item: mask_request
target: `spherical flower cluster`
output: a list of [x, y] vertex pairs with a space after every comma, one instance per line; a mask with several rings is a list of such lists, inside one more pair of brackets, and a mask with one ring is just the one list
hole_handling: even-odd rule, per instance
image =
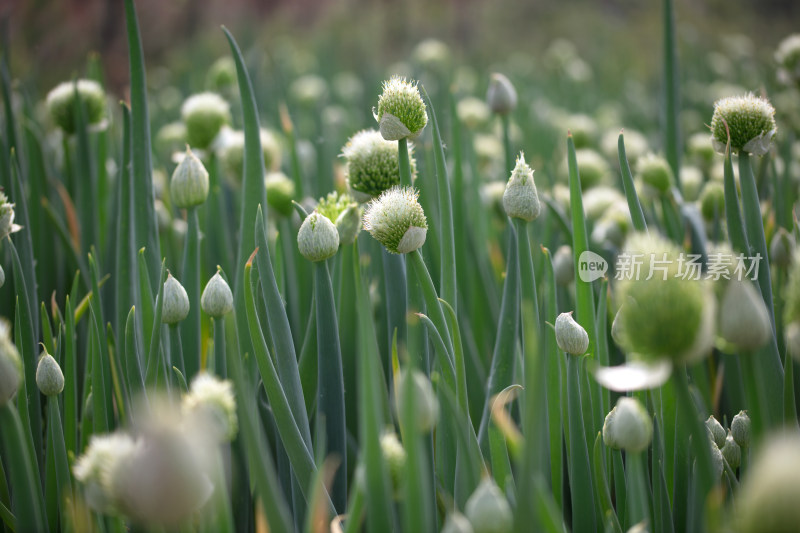
[[781, 81], [787, 84], [800, 84], [800, 34], [792, 34], [784, 39], [778, 46], [775, 52], [775, 59], [779, 67], [778, 76]]
[[394, 76], [389, 80], [384, 82], [383, 91], [379, 98], [375, 118], [380, 126], [380, 132], [384, 139], [391, 141], [407, 138], [414, 139], [421, 133], [428, 122], [426, 108], [416, 83], [407, 81], [404, 77]]
[[478, 486], [468, 500], [465, 507], [465, 514], [471, 525], [474, 533], [504, 533], [512, 531], [513, 517], [510, 505], [491, 477], [487, 477]]
[[221, 130], [222, 126], [231, 122], [230, 105], [219, 95], [212, 92], [205, 92], [190, 96], [183, 104], [181, 110], [181, 117], [186, 126], [188, 142], [192, 147], [205, 150], [209, 147]]
[[503, 205], [506, 213], [509, 217], [522, 219], [526, 221], [532, 221], [540, 215], [541, 207], [533, 176], [534, 171], [525, 161], [524, 154], [520, 153], [516, 161], [516, 165], [506, 186], [503, 196]]
[[[238, 182], [242, 178], [244, 166], [244, 154], [245, 136], [242, 130], [233, 130], [227, 127], [223, 127], [220, 133], [219, 142], [214, 144], [218, 149], [224, 167], [232, 178]], [[281, 146], [277, 134], [271, 130], [262, 128], [260, 132], [260, 139], [265, 166], [268, 172], [277, 171], [281, 164]]]
[[334, 222], [338, 231], [339, 235], [340, 244], [347, 245], [353, 243], [361, 229], [362, 210], [358, 203], [353, 200], [349, 195], [336, 192], [332, 192], [320, 200], [315, 210]]
[[[388, 141], [384, 139], [380, 132], [373, 130], [362, 130], [349, 139], [342, 150], [342, 157], [347, 161], [345, 173], [348, 185], [358, 201], [366, 201], [379, 195], [390, 188], [400, 184], [398, 145], [397, 141]], [[412, 175], [412, 179], [416, 172], [416, 164], [413, 155], [413, 147], [409, 145], [409, 156]]]
[[77, 96], [84, 109], [87, 125], [94, 126], [100, 126], [106, 117], [106, 95], [101, 85], [93, 80], [80, 79], [75, 82], [70, 81], [61, 83], [49, 92], [46, 98], [46, 105], [53, 122], [67, 134], [73, 134], [77, 126], [75, 119], [75, 99], [77, 90]]
[[660, 194], [666, 193], [672, 186], [674, 182], [674, 177], [671, 168], [665, 159], [652, 153], [648, 153], [639, 159], [637, 165], [637, 174], [644, 184], [654, 189]]
[[419, 192], [410, 187], [393, 187], [368, 204], [363, 219], [364, 228], [390, 252], [397, 254], [409, 253], [421, 247], [425, 242], [427, 231], [427, 220], [421, 205], [418, 201]]
[[4, 239], [7, 236], [21, 228], [14, 224], [14, 220], [15, 214], [14, 210], [15, 204], [9, 202], [7, 196], [0, 190], [0, 240]]
[[294, 182], [282, 172], [268, 172], [265, 177], [265, 184], [267, 200], [268, 205], [282, 215], [287, 216], [291, 215], [293, 208], [292, 202], [295, 198], [296, 190]]
[[331, 220], [319, 213], [315, 211], [305, 218], [298, 233], [298, 245], [300, 253], [307, 259], [313, 262], [318, 262], [329, 258], [337, 253], [339, 245], [339, 239], [338, 230]]
[[390, 477], [395, 495], [399, 495], [405, 473], [407, 461], [407, 454], [405, 450], [394, 432], [385, 432], [380, 439], [380, 444], [383, 457], [388, 467]]
[[0, 408], [4, 407], [15, 395], [21, 383], [22, 377], [22, 362], [18, 351], [10, 337], [10, 324], [3, 319], [0, 319]]
[[623, 253], [640, 258], [642, 263], [637, 269], [615, 284], [615, 299], [621, 306], [615, 321], [617, 334], [620, 343], [625, 350], [650, 360], [667, 359], [675, 361], [694, 361], [707, 355], [713, 343], [715, 318], [715, 300], [707, 283], [678, 275], [680, 249], [670, 242], [651, 233], [651, 235], [635, 234], [628, 238]]
[[717, 152], [724, 154], [726, 145], [728, 141], [728, 131], [730, 134], [730, 145], [733, 152], [744, 152], [755, 155], [764, 155], [768, 150], [772, 139], [777, 132], [777, 128], [774, 117], [775, 110], [768, 100], [749, 94], [741, 96], [730, 97], [719, 100], [714, 104], [714, 111], [711, 123], [712, 144]]
[[233, 440], [238, 430], [238, 421], [236, 411], [236, 405], [232, 383], [227, 380], [221, 380], [207, 373], [200, 373], [192, 382], [189, 393], [183, 399], [182, 409], [190, 418], [201, 424], [220, 442]]

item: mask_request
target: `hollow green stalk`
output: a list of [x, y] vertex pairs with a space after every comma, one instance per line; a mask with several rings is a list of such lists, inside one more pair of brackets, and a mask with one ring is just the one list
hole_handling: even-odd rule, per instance
[[574, 531], [596, 531], [594, 494], [592, 488], [592, 478], [589, 461], [587, 442], [583, 437], [584, 423], [581, 405], [583, 396], [579, 387], [581, 362], [578, 356], [566, 355], [568, 415], [569, 432], [571, 436], [569, 440], [569, 465], [570, 488], [572, 508], [572, 527]]
[[326, 456], [333, 455], [338, 456], [340, 465], [335, 475], [331, 492], [331, 497], [335, 507], [341, 513], [345, 512], [347, 493], [347, 454], [343, 370], [336, 311], [331, 282], [327, 261], [314, 262], [314, 286], [316, 294], [316, 304], [318, 368], [317, 418], [324, 421], [325, 432]]
[[[190, 303], [188, 316], [181, 322], [179, 333], [176, 328], [171, 328], [171, 337], [178, 337], [185, 345], [186, 353], [185, 358], [181, 351], [179, 360], [176, 354], [172, 356], [173, 363], [180, 362], [178, 367], [189, 382], [199, 371], [201, 360], [200, 285], [200, 234], [197, 207], [192, 207], [187, 210], [188, 226], [185, 241], [182, 272], [183, 281]], [[219, 220], [212, 223], [218, 224]]]
[[4, 464], [8, 466], [11, 484], [14, 488], [13, 511], [17, 521], [18, 531], [46, 531], [43, 500], [38, 478], [33, 467], [33, 460], [32, 452], [26, 444], [26, 439], [18, 413], [13, 404], [9, 403], [0, 408], [0, 437], [6, 457]]

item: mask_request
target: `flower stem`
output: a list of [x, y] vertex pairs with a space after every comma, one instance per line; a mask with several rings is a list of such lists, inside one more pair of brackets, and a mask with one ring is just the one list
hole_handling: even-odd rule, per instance
[[[178, 367], [189, 382], [199, 371], [201, 355], [200, 292], [200, 260], [199, 245], [200, 237], [198, 215], [196, 206], [187, 210], [188, 226], [184, 251], [182, 273], [184, 286], [187, 291], [190, 304], [188, 317], [181, 323], [180, 333], [186, 346], [186, 358], [180, 352], [179, 359], [173, 354], [173, 362], [179, 361], [180, 363]], [[174, 337], [179, 333], [173, 329]]]

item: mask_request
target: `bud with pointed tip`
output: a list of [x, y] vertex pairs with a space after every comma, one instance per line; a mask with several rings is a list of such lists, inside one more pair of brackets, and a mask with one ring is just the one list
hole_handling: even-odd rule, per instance
[[22, 362], [18, 351], [16, 347], [10, 339], [10, 326], [8, 322], [0, 318], [0, 409], [7, 404], [14, 396], [18, 390], [22, 379]]
[[385, 140], [392, 141], [407, 138], [414, 139], [421, 133], [428, 122], [426, 108], [416, 83], [407, 81], [404, 77], [394, 76], [389, 80], [383, 82], [383, 91], [379, 98], [375, 118], [379, 125], [381, 134]]
[[506, 533], [512, 531], [513, 521], [512, 512], [507, 500], [491, 477], [487, 477], [478, 486], [468, 500], [465, 507], [465, 514], [472, 526], [474, 533]]
[[322, 261], [336, 254], [339, 246], [339, 235], [335, 225], [325, 216], [317, 212], [313, 212], [304, 220], [298, 233], [298, 245], [300, 253], [308, 260], [314, 262]]
[[106, 103], [105, 92], [100, 84], [93, 80], [81, 79], [74, 82], [70, 81], [61, 83], [49, 92], [46, 98], [46, 106], [55, 124], [67, 134], [73, 134], [76, 129], [74, 109], [76, 94], [84, 107], [86, 120], [88, 125], [97, 125], [102, 123], [106, 115]]
[[203, 164], [187, 145], [185, 155], [173, 173], [170, 183], [170, 193], [173, 204], [178, 208], [187, 209], [201, 205], [206, 201], [209, 191], [209, 175]]
[[795, 241], [791, 234], [785, 229], [781, 227], [774, 234], [770, 244], [770, 253], [771, 263], [779, 267], [785, 268], [791, 265], [795, 252]]
[[[341, 156], [347, 161], [345, 172], [348, 185], [355, 199], [361, 202], [374, 198], [392, 187], [400, 184], [399, 160], [398, 145], [397, 141], [387, 141], [377, 130], [362, 130], [349, 138], [342, 150]], [[413, 155], [413, 145], [408, 145], [409, 161], [413, 180], [416, 173], [416, 161]]]
[[524, 154], [520, 152], [515, 167], [507, 184], [503, 196], [503, 205], [506, 213], [509, 217], [522, 219], [526, 221], [532, 221], [540, 215], [541, 207], [533, 176], [534, 172], [524, 159]]
[[231, 311], [233, 308], [233, 296], [230, 287], [218, 271], [208, 282], [203, 291], [201, 298], [201, 307], [204, 312], [213, 318], [220, 318]]
[[589, 344], [589, 339], [588, 334], [584, 328], [573, 319], [572, 312], [567, 313], [562, 313], [556, 318], [555, 328], [556, 340], [559, 348], [569, 354], [576, 355], [581, 355], [587, 352]]
[[729, 431], [723, 445], [720, 449], [723, 457], [733, 470], [737, 469], [741, 462], [741, 448], [735, 441], [732, 436], [730, 431]]
[[709, 432], [711, 438], [715, 443], [719, 447], [724, 446], [726, 435], [725, 429], [722, 426], [713, 415], [710, 415], [708, 419], [705, 422], [706, 427]]
[[750, 93], [742, 96], [724, 98], [714, 103], [714, 111], [711, 123], [712, 139], [712, 144], [718, 153], [724, 154], [729, 130], [731, 150], [736, 153], [743, 152], [755, 155], [763, 155], [767, 153], [772, 139], [777, 132], [777, 128], [774, 117], [775, 110], [768, 100], [754, 95]]
[[231, 123], [230, 105], [218, 94], [211, 92], [203, 92], [189, 97], [183, 104], [181, 110], [182, 119], [186, 126], [188, 144], [199, 149], [207, 149], [217, 136], [223, 125]]
[[418, 201], [418, 191], [411, 187], [393, 187], [367, 205], [363, 219], [364, 228], [391, 253], [400, 254], [410, 253], [422, 246], [425, 242], [427, 230], [427, 220], [421, 205]]
[[170, 325], [175, 325], [185, 319], [188, 315], [190, 307], [189, 299], [186, 291], [179, 281], [169, 274], [163, 286], [163, 297], [164, 299], [162, 313], [162, 323]]
[[724, 470], [724, 458], [718, 446], [713, 442], [709, 442], [710, 449], [711, 453], [711, 464], [714, 474], [714, 479], [719, 480]]
[[61, 393], [64, 388], [64, 376], [62, 371], [56, 360], [49, 354], [44, 352], [38, 362], [36, 373], [36, 383], [41, 393], [47, 396], [55, 396]]
[[739, 446], [743, 449], [749, 448], [751, 431], [751, 421], [746, 411], [742, 410], [736, 415], [734, 417], [731, 423], [730, 429], [733, 438]]
[[749, 281], [734, 281], [729, 282], [721, 303], [719, 333], [725, 340], [746, 351], [753, 351], [764, 345], [770, 338], [772, 334], [772, 328], [768, 310], [761, 296]]
[[399, 385], [396, 391], [396, 402], [397, 414], [400, 420], [404, 420], [405, 398], [406, 391], [405, 380], [412, 379], [416, 411], [414, 419], [420, 432], [426, 433], [432, 430], [438, 421], [439, 413], [439, 404], [437, 398], [430, 381], [421, 371], [413, 370], [409, 379], [406, 372], [401, 370], [398, 380]]
[[606, 445], [612, 448], [634, 453], [642, 452], [649, 446], [652, 439], [653, 427], [652, 420], [646, 410], [636, 398], [622, 396], [618, 401], [616, 405], [606, 416], [603, 427], [603, 438]]
[[490, 82], [487, 91], [487, 103], [491, 111], [500, 115], [505, 115], [510, 113], [516, 108], [518, 100], [516, 90], [510, 81], [505, 75], [498, 73], [493, 73], [490, 78]]

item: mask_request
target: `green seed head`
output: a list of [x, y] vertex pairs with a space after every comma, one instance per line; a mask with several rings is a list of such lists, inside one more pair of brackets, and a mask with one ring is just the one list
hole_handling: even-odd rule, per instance
[[731, 423], [730, 429], [733, 438], [739, 446], [743, 449], [749, 448], [751, 431], [751, 421], [746, 411], [741, 411], [736, 415], [735, 415]]
[[687, 201], [692, 202], [698, 199], [703, 183], [703, 173], [698, 167], [692, 166], [682, 166], [680, 173], [680, 181], [684, 199]]
[[231, 120], [230, 106], [222, 97], [215, 93], [205, 92], [190, 96], [183, 104], [181, 110], [182, 120], [186, 126], [188, 142], [192, 147], [205, 150], [210, 146], [219, 133], [223, 125], [229, 124]]
[[643, 183], [653, 188], [662, 194], [668, 192], [674, 182], [674, 177], [671, 168], [665, 159], [652, 153], [648, 153], [639, 159], [637, 164], [638, 176]]
[[562, 313], [557, 317], [555, 325], [555, 332], [558, 347], [567, 353], [573, 355], [581, 355], [587, 352], [589, 344], [589, 339], [588, 334], [584, 328], [573, 319], [572, 312], [567, 313]]
[[474, 533], [507, 533], [511, 531], [513, 526], [513, 518], [511, 509], [505, 497], [491, 477], [487, 477], [478, 486], [468, 500], [465, 507], [465, 514], [471, 525]]
[[427, 117], [426, 106], [422, 99], [416, 82], [408, 82], [405, 77], [393, 76], [390, 80], [383, 82], [383, 91], [379, 98], [375, 119], [379, 124], [381, 136], [388, 141], [394, 141], [405, 138], [415, 139], [421, 133], [427, 123]]
[[202, 162], [190, 149], [187, 144], [185, 155], [173, 173], [170, 183], [170, 193], [173, 204], [179, 208], [189, 208], [199, 206], [206, 201], [209, 191], [209, 175]]
[[236, 405], [232, 383], [227, 380], [221, 380], [207, 373], [202, 373], [197, 375], [192, 382], [190, 391], [183, 399], [182, 409], [184, 413], [193, 418], [212, 434], [216, 442], [228, 442], [234, 438], [238, 430], [238, 421], [236, 411]]
[[[392, 187], [400, 184], [398, 145], [397, 141], [388, 141], [384, 139], [380, 132], [373, 130], [362, 130], [348, 140], [342, 151], [342, 156], [347, 162], [345, 172], [348, 185], [357, 201], [364, 201], [378, 197], [382, 193]], [[409, 154], [412, 177], [416, 174], [416, 164], [413, 154], [413, 147], [409, 145]]]
[[456, 110], [459, 121], [468, 129], [473, 130], [480, 128], [487, 125], [491, 116], [489, 108], [486, 102], [475, 97], [466, 97], [458, 102]]
[[732, 152], [744, 152], [755, 155], [763, 155], [768, 151], [772, 138], [778, 130], [774, 118], [775, 110], [768, 100], [749, 94], [742, 96], [723, 98], [715, 103], [711, 126], [713, 147], [719, 153], [724, 153], [728, 137], [728, 133], [725, 126], [726, 122], [730, 133], [730, 139]]
[[741, 462], [741, 448], [735, 441], [729, 431], [723, 445], [720, 449], [723, 457], [733, 470], [738, 468]]
[[566, 118], [566, 123], [570, 132], [572, 133], [573, 141], [576, 148], [586, 148], [594, 145], [598, 134], [598, 126], [596, 121], [588, 115], [582, 114], [575, 114]]
[[[244, 132], [239, 130], [233, 130], [227, 127], [222, 127], [219, 138], [219, 150], [222, 161], [230, 176], [238, 183], [242, 179], [244, 167], [244, 151], [245, 139]], [[268, 172], [279, 170], [281, 163], [281, 146], [277, 134], [271, 130], [262, 128], [260, 132], [260, 138], [265, 167]]]
[[185, 319], [188, 315], [190, 307], [189, 299], [186, 291], [179, 281], [169, 274], [163, 286], [163, 297], [164, 299], [162, 313], [162, 323], [170, 325], [175, 325]]
[[[599, 185], [607, 184], [611, 172], [609, 164], [601, 154], [593, 149], [585, 148], [576, 150], [576, 160], [578, 167], [581, 186], [582, 190], [586, 191]], [[568, 164], [565, 160], [561, 167], [561, 172], [562, 176], [568, 177]]]
[[800, 435], [795, 432], [774, 436], [767, 441], [743, 478], [738, 494], [735, 518], [732, 522], [741, 533], [759, 533], [763, 532], [784, 533], [796, 532], [800, 519], [800, 475]]
[[22, 362], [18, 351], [10, 338], [10, 324], [4, 319], [0, 319], [0, 408], [4, 407], [15, 395], [21, 383], [22, 377]]
[[44, 352], [40, 358], [37, 366], [36, 375], [36, 383], [41, 393], [47, 396], [55, 396], [59, 394], [63, 391], [65, 382], [63, 373], [56, 360], [49, 354]]
[[295, 197], [296, 191], [294, 182], [281, 172], [268, 172], [265, 178], [265, 183], [268, 205], [279, 213], [284, 216], [290, 216], [293, 210], [293, 206], [292, 201]]
[[353, 200], [349, 195], [336, 192], [332, 192], [325, 198], [321, 199], [316, 209], [319, 212], [335, 223], [339, 236], [340, 244], [345, 245], [353, 244], [361, 228], [362, 210], [358, 203]]
[[0, 240], [5, 239], [6, 236], [15, 231], [14, 220], [15, 214], [14, 210], [15, 204], [9, 202], [7, 196], [2, 192], [0, 192]]
[[772, 328], [769, 313], [761, 296], [749, 280], [738, 281], [733, 280], [728, 283], [720, 305], [719, 333], [721, 337], [741, 350], [751, 352], [763, 346], [772, 337]]
[[607, 414], [603, 427], [603, 435], [604, 443], [609, 447], [635, 453], [641, 452], [647, 449], [652, 439], [653, 427], [652, 421], [647, 411], [637, 399], [629, 397], [621, 397], [614, 408]]
[[503, 196], [503, 205], [506, 213], [509, 217], [522, 219], [526, 221], [532, 221], [540, 215], [541, 207], [533, 176], [534, 172], [524, 159], [524, 154], [520, 152], [515, 167], [507, 184]]
[[217, 59], [210, 67], [206, 77], [206, 86], [213, 91], [223, 92], [232, 88], [237, 82], [237, 73], [235, 63], [232, 57], [228, 56], [224, 56]]
[[46, 98], [46, 105], [53, 122], [67, 134], [74, 134], [76, 127], [74, 109], [77, 88], [77, 96], [84, 108], [88, 125], [100, 125], [106, 117], [106, 100], [105, 93], [101, 85], [92, 80], [81, 79], [76, 82], [63, 82], [49, 92]]
[[323, 261], [336, 254], [339, 246], [339, 237], [337, 229], [333, 222], [318, 212], [314, 212], [304, 219], [298, 234], [298, 245], [300, 253], [307, 259], [313, 262]]
[[515, 88], [507, 77], [499, 73], [493, 73], [490, 78], [486, 99], [490, 110], [494, 113], [501, 115], [506, 115], [512, 112], [516, 108], [518, 99]]
[[773, 236], [770, 245], [770, 255], [771, 263], [779, 267], [784, 268], [789, 267], [792, 263], [796, 248], [793, 236], [785, 229], [781, 227], [777, 231]]
[[168, 123], [161, 127], [156, 135], [154, 145], [158, 154], [166, 160], [170, 158], [174, 152], [182, 150], [187, 145], [186, 134], [186, 128], [182, 121]]
[[387, 432], [382, 435], [380, 439], [380, 444], [383, 457], [388, 467], [393, 489], [395, 496], [399, 495], [402, 488], [402, 483], [405, 476], [405, 472], [407, 461], [407, 455], [405, 450], [394, 432]]
[[427, 221], [422, 207], [418, 201], [418, 191], [410, 187], [393, 187], [385, 192], [378, 198], [367, 205], [363, 219], [364, 228], [391, 253], [400, 254], [409, 253], [421, 247], [425, 242], [427, 230]]
[[691, 135], [687, 140], [687, 152], [692, 161], [707, 170], [713, 162], [715, 150], [707, 134], [701, 132]]
[[396, 392], [396, 408], [398, 417], [402, 421], [405, 416], [406, 379], [411, 379], [415, 404], [416, 413], [414, 413], [414, 419], [419, 431], [423, 433], [427, 433], [435, 427], [438, 421], [439, 413], [439, 404], [437, 398], [430, 381], [424, 374], [414, 369], [408, 378], [407, 371], [401, 371], [397, 381], [398, 385]]
[[784, 39], [779, 45], [775, 53], [775, 60], [779, 67], [778, 74], [779, 79], [787, 85], [800, 84], [800, 34], [792, 34]]
[[714, 181], [708, 181], [704, 186], [700, 194], [700, 208], [703, 218], [707, 221], [721, 220], [725, 215], [725, 206], [724, 189], [721, 183]]
[[679, 275], [681, 250], [669, 241], [655, 235], [633, 234], [623, 247], [624, 253], [638, 266], [629, 268], [624, 279], [617, 281], [615, 288], [615, 300], [621, 304], [617, 318], [619, 342], [625, 350], [651, 360], [666, 359], [682, 362], [688, 362], [704, 357], [709, 353], [714, 341], [715, 308], [713, 295], [707, 282]]
[[450, 64], [450, 52], [448, 46], [443, 42], [433, 38], [429, 38], [418, 43], [414, 50], [412, 55], [415, 62], [423, 68], [433, 72], [446, 70]]
[[705, 422], [706, 427], [713, 442], [719, 447], [724, 446], [726, 437], [726, 433], [724, 428], [714, 416], [710, 415], [708, 419]]
[[320, 104], [326, 96], [328, 92], [327, 84], [325, 80], [319, 76], [314, 74], [306, 74], [293, 81], [289, 88], [289, 93], [294, 101], [304, 108], [313, 108]]
[[220, 318], [231, 311], [233, 308], [233, 296], [230, 287], [218, 271], [208, 282], [203, 291], [201, 298], [201, 307], [204, 312], [213, 318]]
[[796, 361], [800, 362], [800, 321], [795, 321], [786, 324], [784, 334], [786, 344], [787, 352], [793, 356]]

